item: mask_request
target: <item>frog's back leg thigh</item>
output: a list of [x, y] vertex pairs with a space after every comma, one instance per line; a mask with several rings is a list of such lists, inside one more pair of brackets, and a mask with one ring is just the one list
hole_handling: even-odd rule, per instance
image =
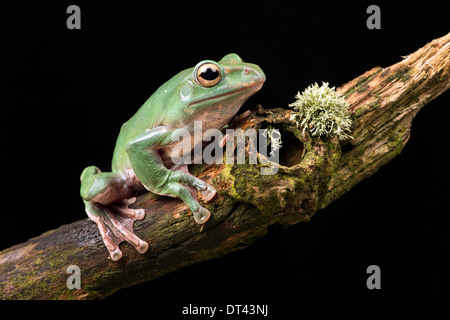
[[113, 261], [117, 261], [122, 257], [122, 253], [118, 246], [121, 242], [126, 241], [133, 245], [140, 253], [144, 253], [148, 248], [148, 244], [140, 239], [134, 234], [133, 227], [134, 221], [143, 219], [145, 215], [145, 209], [132, 209], [127, 206], [135, 201], [134, 195], [137, 189], [129, 183], [118, 173], [106, 172], [102, 172], [96, 167], [92, 166], [86, 168], [81, 175], [81, 184], [80, 193], [84, 201], [86, 212], [89, 218], [96, 223], [105, 244]]
[[97, 202], [106, 205], [126, 198], [130, 193], [130, 191], [123, 179], [119, 174], [110, 172], [101, 172], [96, 166], [90, 166], [84, 170], [80, 178], [81, 182], [80, 194], [83, 200]]

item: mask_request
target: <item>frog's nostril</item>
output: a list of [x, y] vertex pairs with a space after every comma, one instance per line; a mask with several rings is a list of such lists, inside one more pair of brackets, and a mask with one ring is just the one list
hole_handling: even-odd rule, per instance
[[244, 69], [244, 74], [248, 74], [248, 69], [246, 66]]

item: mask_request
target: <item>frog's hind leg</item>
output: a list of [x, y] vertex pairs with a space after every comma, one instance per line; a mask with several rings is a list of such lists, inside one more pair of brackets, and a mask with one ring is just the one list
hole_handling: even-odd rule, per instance
[[129, 242], [139, 253], [145, 253], [148, 248], [148, 244], [135, 235], [133, 229], [134, 221], [143, 219], [145, 215], [145, 209], [132, 209], [127, 207], [137, 199], [132, 196], [135, 191], [119, 174], [107, 172], [103, 173], [97, 168], [92, 166], [85, 169], [81, 176], [81, 187], [80, 192], [85, 204], [85, 208], [89, 218], [96, 223], [105, 244], [110, 254], [112, 260], [117, 261], [122, 257], [122, 253], [119, 248], [119, 244], [124, 241]]

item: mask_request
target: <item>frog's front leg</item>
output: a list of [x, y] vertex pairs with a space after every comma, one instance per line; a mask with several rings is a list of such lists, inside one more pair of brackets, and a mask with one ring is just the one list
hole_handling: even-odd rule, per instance
[[126, 241], [133, 245], [138, 252], [145, 253], [148, 248], [148, 244], [135, 235], [133, 229], [134, 221], [143, 219], [146, 212], [142, 209], [132, 209], [127, 207], [137, 199], [133, 197], [136, 191], [134, 187], [128, 182], [120, 174], [111, 172], [102, 172], [94, 166], [90, 166], [85, 169], [81, 176], [81, 186], [80, 193], [84, 201], [86, 212], [89, 218], [96, 223], [103, 239], [103, 241], [109, 252], [112, 260], [117, 261], [122, 257], [122, 253], [118, 246], [121, 242]]
[[163, 162], [158, 152], [159, 148], [173, 144], [175, 142], [172, 137], [178, 137], [175, 130], [164, 127], [157, 127], [146, 132], [140, 136], [128, 142], [126, 148], [133, 170], [139, 179], [148, 190], [161, 195], [167, 195], [181, 199], [189, 208], [193, 214], [196, 222], [203, 225], [210, 217], [210, 212], [205, 208], [200, 205], [195, 196], [193, 196], [189, 190], [189, 186], [194, 188], [200, 192], [205, 200], [207, 201], [213, 198], [216, 192], [214, 188], [205, 182], [189, 174], [183, 165], [179, 170], [170, 170], [164, 166]]

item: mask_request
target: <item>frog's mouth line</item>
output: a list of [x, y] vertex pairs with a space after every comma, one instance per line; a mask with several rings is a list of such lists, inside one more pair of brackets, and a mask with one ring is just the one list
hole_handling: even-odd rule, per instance
[[189, 106], [191, 106], [205, 101], [212, 100], [226, 96], [230, 95], [247, 90], [258, 86], [262, 86], [263, 82], [258, 82], [253, 85], [245, 87], [228, 92], [223, 94], [211, 97], [206, 98], [196, 101], [190, 103]]

